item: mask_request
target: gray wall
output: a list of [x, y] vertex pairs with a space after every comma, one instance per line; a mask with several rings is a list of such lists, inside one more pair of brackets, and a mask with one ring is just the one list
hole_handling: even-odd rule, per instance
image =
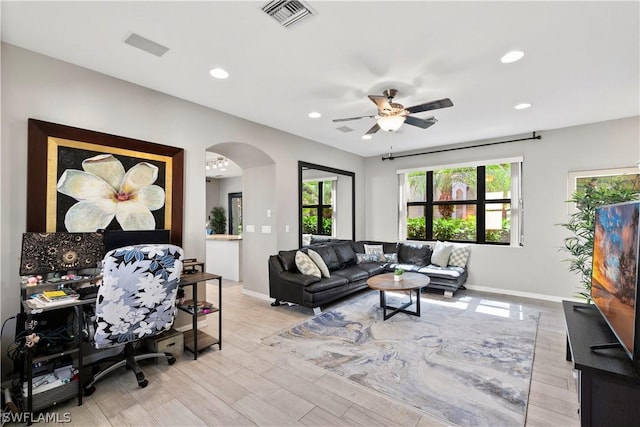
[[[269, 188], [263, 188], [264, 169], [254, 174], [245, 169], [248, 184], [244, 185], [246, 218], [255, 218], [256, 226], [263, 223], [261, 216], [269, 205], [272, 210], [272, 234], [266, 236], [256, 234], [245, 236], [245, 247], [251, 248], [250, 259], [245, 259], [245, 269], [257, 268], [256, 272], [244, 270], [245, 287], [263, 295], [268, 294], [268, 279], [265, 273], [268, 255], [279, 249], [297, 248], [297, 160], [320, 163], [355, 172], [359, 178], [357, 185], [359, 192], [364, 192], [364, 158], [164, 94], [23, 49], [3, 43], [1, 64], [2, 140], [0, 147], [0, 181], [2, 185], [0, 195], [0, 228], [2, 232], [0, 268], [1, 307], [2, 319], [15, 314], [19, 307], [18, 268], [22, 234], [26, 229], [27, 120], [31, 118], [185, 148], [184, 249], [187, 256], [205, 259], [205, 242], [203, 229], [206, 219], [205, 150], [213, 144], [246, 144], [257, 147], [271, 158], [273, 166], [269, 166]], [[364, 238], [364, 204], [357, 207], [359, 237]], [[284, 233], [285, 224], [290, 226], [290, 233]]]
[[[524, 226], [525, 243], [523, 247], [511, 247], [484, 245], [474, 245], [470, 254], [468, 286], [517, 294], [562, 297], [573, 297], [579, 284], [577, 276], [568, 272], [568, 264], [561, 261], [569, 255], [558, 251], [567, 232], [558, 225], [568, 220], [568, 172], [627, 167], [633, 167], [640, 158], [640, 118], [630, 118], [540, 132], [542, 140], [512, 143], [383, 161], [378, 157], [366, 159], [366, 188], [365, 192], [367, 219], [366, 234], [368, 239], [394, 240], [398, 238], [397, 226], [398, 182], [396, 170], [433, 165], [443, 165], [519, 156], [524, 156], [523, 174]], [[498, 141], [530, 136], [530, 134], [496, 139]], [[478, 141], [470, 145], [493, 141]]]
[[218, 206], [218, 202], [220, 198], [220, 180], [215, 178], [206, 178], [206, 193], [205, 214], [205, 218], [208, 220], [210, 216], [211, 209], [215, 206]]
[[226, 178], [218, 179], [219, 183], [219, 191], [218, 206], [223, 206], [228, 217], [228, 193], [242, 192], [243, 181], [242, 177], [232, 177]]

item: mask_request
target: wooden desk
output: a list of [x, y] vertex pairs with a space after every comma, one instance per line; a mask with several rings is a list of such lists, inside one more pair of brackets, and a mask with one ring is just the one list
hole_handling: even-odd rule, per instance
[[[197, 305], [198, 299], [198, 283], [210, 280], [218, 280], [218, 305], [211, 308], [211, 310], [205, 313], [193, 309], [188, 307], [189, 301], [178, 305], [178, 309], [183, 311], [192, 315], [192, 333], [184, 332], [184, 346], [194, 354], [194, 359], [197, 359], [198, 352], [213, 345], [218, 345], [221, 351], [222, 325], [222, 315], [221, 311], [222, 301], [222, 295], [221, 276], [203, 272], [195, 272], [197, 273], [183, 274], [178, 285], [183, 288], [188, 286], [192, 286], [192, 303]], [[198, 330], [197, 323], [198, 317], [203, 316], [218, 312], [218, 337], [216, 338]]]

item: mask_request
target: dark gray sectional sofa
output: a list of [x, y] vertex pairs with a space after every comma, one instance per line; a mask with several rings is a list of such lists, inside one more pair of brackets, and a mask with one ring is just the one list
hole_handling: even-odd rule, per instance
[[[270, 297], [275, 299], [274, 307], [282, 302], [289, 302], [315, 309], [363, 289], [367, 288], [367, 279], [375, 275], [393, 271], [397, 267], [407, 271], [416, 272], [428, 275], [431, 281], [427, 288], [441, 290], [452, 293], [464, 287], [468, 274], [466, 268], [456, 267], [439, 267], [431, 264], [432, 247], [428, 244], [396, 243], [367, 241], [332, 240], [313, 244], [299, 250], [306, 253], [311, 249], [321, 256], [330, 273], [329, 277], [318, 277], [300, 273], [295, 261], [296, 250], [281, 251], [276, 255], [270, 256], [268, 261]], [[365, 254], [364, 245], [383, 245], [384, 260], [370, 261]]]

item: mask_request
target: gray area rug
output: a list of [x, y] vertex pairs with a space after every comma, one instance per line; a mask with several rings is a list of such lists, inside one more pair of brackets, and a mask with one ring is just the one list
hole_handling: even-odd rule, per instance
[[[422, 300], [421, 318], [400, 313], [388, 320], [383, 322], [378, 292], [373, 291], [350, 299], [332, 309], [276, 335], [262, 339], [264, 343], [348, 378], [355, 382], [405, 402], [451, 423], [463, 426], [524, 426], [539, 313], [518, 304], [498, 302], [478, 297], [460, 296], [453, 299], [441, 299], [423, 295]], [[407, 295], [397, 294], [386, 300], [406, 300]]]

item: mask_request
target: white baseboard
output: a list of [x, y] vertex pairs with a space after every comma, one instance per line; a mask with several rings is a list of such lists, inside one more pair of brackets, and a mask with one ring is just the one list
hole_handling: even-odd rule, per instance
[[527, 298], [549, 301], [556, 302], [561, 302], [564, 300], [579, 302], [584, 302], [583, 300], [573, 297], [564, 297], [541, 294], [511, 290], [500, 288], [496, 288], [472, 285], [464, 285], [467, 289], [475, 291], [491, 293], [508, 295]]

